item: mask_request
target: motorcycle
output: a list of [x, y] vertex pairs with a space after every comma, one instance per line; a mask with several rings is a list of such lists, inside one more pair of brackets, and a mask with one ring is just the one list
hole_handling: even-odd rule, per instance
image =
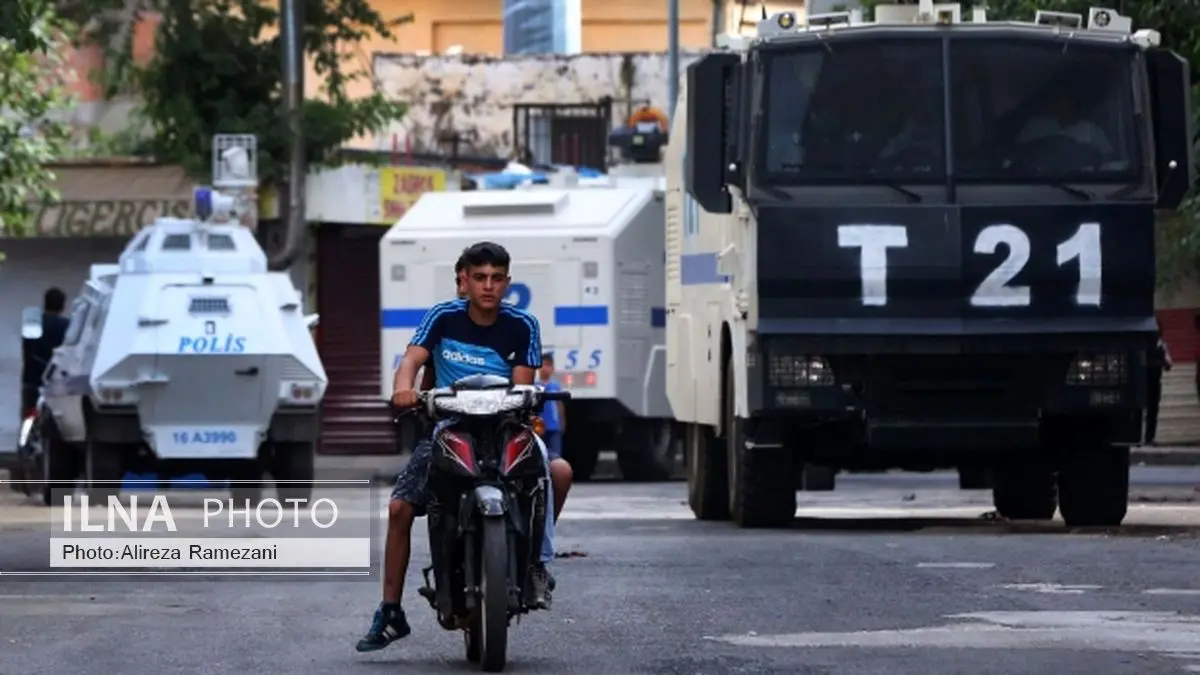
[[12, 488], [30, 497], [40, 491], [44, 504], [49, 505], [51, 497], [49, 484], [43, 482], [48, 478], [45, 474], [46, 459], [44, 455], [45, 449], [38, 417], [42, 408], [42, 401], [39, 397], [37, 404], [25, 413], [19, 430], [17, 456], [12, 484]]
[[422, 392], [418, 400], [425, 416], [435, 424], [429, 474], [427, 511], [431, 565], [423, 570], [425, 586], [418, 591], [436, 612], [439, 624], [446, 630], [463, 630], [467, 661], [479, 664], [484, 672], [502, 672], [507, 656], [507, 634], [511, 621], [537, 608], [532, 580], [534, 565], [538, 562], [545, 525], [549, 481], [546, 455], [536, 427], [541, 420], [534, 415], [544, 402], [569, 399], [569, 392], [546, 392], [534, 385], [513, 385], [505, 378], [484, 375], [465, 378], [448, 387]]

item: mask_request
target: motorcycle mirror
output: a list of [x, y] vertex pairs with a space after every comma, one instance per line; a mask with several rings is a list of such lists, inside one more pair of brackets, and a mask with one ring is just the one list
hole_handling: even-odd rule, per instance
[[40, 339], [43, 333], [42, 328], [42, 308], [30, 306], [22, 310], [21, 327], [21, 334], [23, 339], [29, 339], [33, 340]]

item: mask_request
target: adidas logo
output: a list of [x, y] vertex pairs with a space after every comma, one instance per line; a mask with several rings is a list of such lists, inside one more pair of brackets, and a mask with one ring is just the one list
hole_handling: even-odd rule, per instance
[[443, 358], [449, 361], [479, 366], [483, 366], [486, 362], [483, 358], [470, 355], [448, 349], [444, 349], [441, 354]]

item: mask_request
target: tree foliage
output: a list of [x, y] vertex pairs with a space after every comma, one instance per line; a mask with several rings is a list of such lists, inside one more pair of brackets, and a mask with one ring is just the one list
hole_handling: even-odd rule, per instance
[[[91, 17], [89, 38], [108, 46], [110, 52], [105, 83], [110, 93], [129, 89], [142, 100], [136, 117], [147, 125], [150, 134], [145, 150], [163, 160], [178, 163], [197, 179], [209, 179], [212, 135], [220, 133], [248, 133], [257, 135], [259, 177], [265, 184], [279, 183], [285, 178], [291, 136], [283, 108], [283, 48], [279, 37], [280, 15], [278, 0], [88, 0], [77, 7]], [[337, 149], [360, 134], [379, 131], [404, 114], [405, 105], [389, 100], [378, 90], [364, 98], [351, 99], [347, 91], [349, 84], [370, 75], [359, 63], [359, 46], [373, 36], [392, 37], [391, 29], [412, 16], [387, 21], [365, 0], [297, 0], [303, 7], [303, 45], [306, 59], [313, 64], [322, 85], [320, 95], [304, 102], [301, 117], [307, 159], [313, 163], [334, 163]], [[133, 66], [130, 23], [151, 10], [161, 16], [155, 54], [146, 66]]]
[[68, 102], [63, 85], [61, 49], [68, 26], [57, 17], [49, 5], [29, 0], [6, 0], [0, 3], [0, 90], [0, 231], [7, 235], [24, 233], [39, 203], [58, 199], [52, 183], [56, 177], [45, 165], [60, 156], [70, 135], [67, 124], [53, 118], [53, 113], [64, 109]]
[[[989, 20], [1011, 20], [1032, 21], [1037, 10], [1044, 10], [1079, 13], [1086, 17], [1090, 6], [1108, 6], [1131, 18], [1135, 29], [1154, 29], [1162, 35], [1162, 47], [1170, 49], [1190, 62], [1194, 83], [1200, 74], [1200, 3], [1193, 0], [1118, 0], [1108, 4], [1094, 0], [992, 0], [982, 3], [968, 0], [963, 3], [963, 17], [969, 16], [972, 6], [983, 5], [987, 7]], [[1160, 214], [1157, 226], [1158, 273], [1160, 289], [1169, 292], [1176, 290], [1185, 279], [1197, 277], [1200, 272], [1200, 196], [1193, 192], [1177, 213]], [[1200, 87], [1193, 86], [1193, 112], [1196, 117], [1195, 128], [1200, 133]], [[1193, 139], [1193, 156], [1200, 165], [1200, 135]], [[865, 0], [863, 4], [868, 11], [875, 5], [883, 3], [879, 0]]]

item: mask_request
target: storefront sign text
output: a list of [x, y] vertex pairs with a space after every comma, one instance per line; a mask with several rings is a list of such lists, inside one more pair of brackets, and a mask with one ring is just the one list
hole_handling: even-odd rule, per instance
[[442, 191], [446, 189], [446, 174], [444, 170], [416, 167], [389, 167], [379, 169], [381, 210], [383, 224], [391, 225], [401, 218], [426, 191]]
[[35, 223], [37, 235], [59, 237], [118, 236], [126, 237], [131, 236], [159, 217], [185, 218], [191, 216], [192, 208], [191, 199], [162, 199], [67, 201], [52, 205], [43, 205], [37, 215]]

